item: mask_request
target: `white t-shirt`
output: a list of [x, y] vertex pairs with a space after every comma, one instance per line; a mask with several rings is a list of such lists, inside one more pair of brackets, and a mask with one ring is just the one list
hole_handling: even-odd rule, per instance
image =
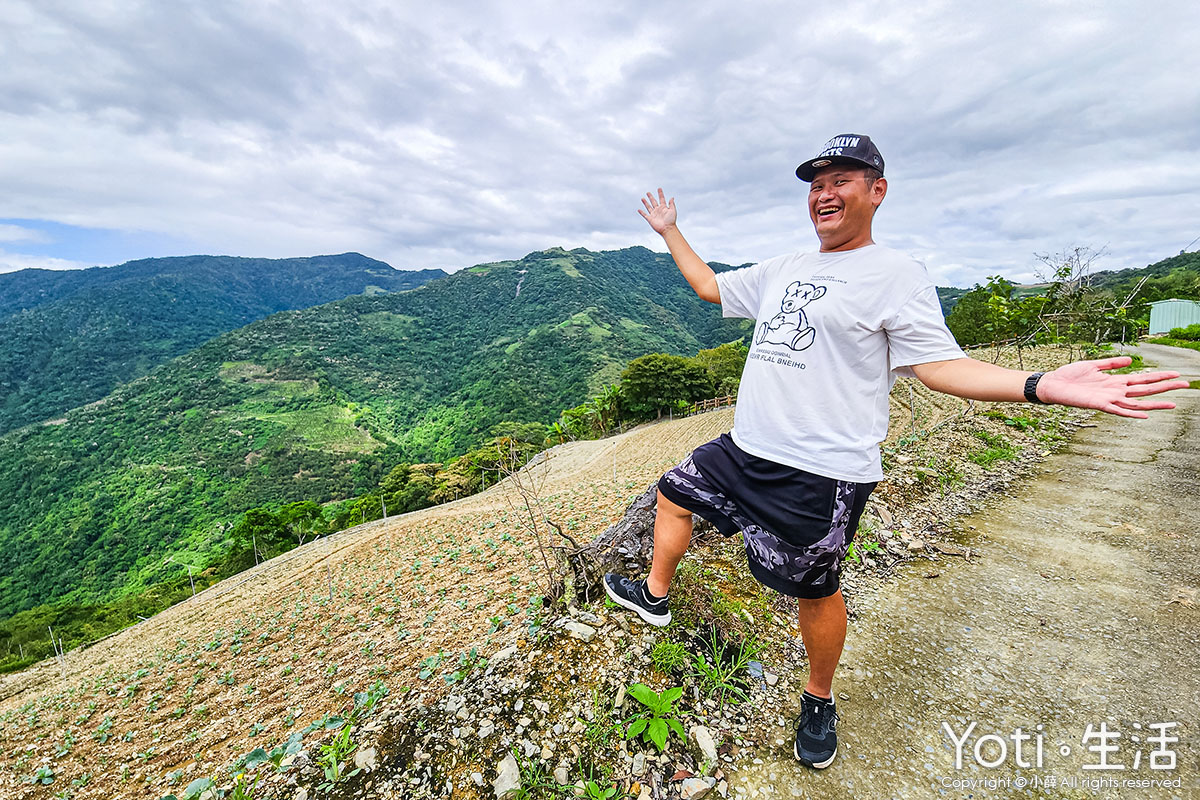
[[888, 433], [888, 394], [897, 375], [913, 377], [910, 365], [966, 357], [946, 326], [934, 286], [923, 264], [901, 253], [875, 244], [851, 251], [786, 255], [716, 276], [724, 316], [756, 319], [747, 362], [741, 379], [732, 438], [740, 448], [753, 455], [838, 480], [869, 482], [883, 479], [878, 445]]

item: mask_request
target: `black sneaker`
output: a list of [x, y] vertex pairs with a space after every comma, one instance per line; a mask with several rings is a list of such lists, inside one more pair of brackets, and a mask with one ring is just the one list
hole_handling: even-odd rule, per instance
[[833, 701], [823, 702], [805, 693], [801, 699], [801, 711], [796, 733], [794, 752], [796, 758], [804, 765], [822, 770], [834, 761], [837, 749], [836, 724], [838, 718]]
[[636, 612], [643, 621], [655, 626], [667, 626], [672, 618], [665, 598], [653, 600], [646, 589], [645, 580], [634, 581], [614, 573], [607, 573], [604, 577], [604, 583], [607, 595], [614, 602], [623, 607]]

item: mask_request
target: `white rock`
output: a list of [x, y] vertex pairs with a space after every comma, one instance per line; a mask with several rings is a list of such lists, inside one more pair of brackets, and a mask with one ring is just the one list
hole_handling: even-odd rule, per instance
[[768, 685], [773, 686], [777, 684], [779, 679], [778, 675], [768, 672], [764, 672], [764, 678]]
[[713, 764], [717, 761], [717, 749], [710, 730], [704, 726], [693, 726], [689, 732], [690, 737], [700, 751], [703, 761]]
[[614, 708], [620, 708], [624, 702], [626, 694], [626, 690], [624, 685], [620, 685], [618, 692], [614, 701]]
[[489, 659], [489, 663], [498, 663], [516, 654], [518, 650], [517, 645], [513, 645], [499, 651]]
[[681, 800], [697, 800], [706, 796], [712, 788], [707, 782], [699, 778], [692, 777], [684, 779], [680, 788], [680, 796]]
[[519, 795], [521, 788], [518, 764], [512, 753], [508, 753], [497, 767], [498, 777], [493, 784], [496, 800], [508, 800]]
[[569, 635], [586, 643], [591, 642], [594, 638], [597, 632], [595, 628], [582, 622], [570, 621], [564, 627]]
[[476, 786], [481, 787], [484, 785], [484, 778], [481, 772], [476, 771], [471, 773], [471, 779], [475, 784]]
[[646, 756], [640, 752], [636, 754], [632, 757], [631, 773], [635, 776], [639, 776], [643, 774], [645, 769]]
[[355, 753], [354, 760], [355, 766], [360, 769], [371, 771], [377, 766], [377, 750], [373, 747], [360, 749]]

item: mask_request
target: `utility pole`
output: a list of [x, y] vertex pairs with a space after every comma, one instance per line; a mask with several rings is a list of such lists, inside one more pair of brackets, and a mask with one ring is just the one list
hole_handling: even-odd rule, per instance
[[188, 571], [188, 576], [191, 585], [192, 595], [194, 597], [196, 593], [194, 582], [193, 574], [192, 570], [195, 568], [192, 565], [177, 561], [174, 556], [170, 556], [162, 563], [165, 566], [170, 563], [174, 563], [185, 567]]

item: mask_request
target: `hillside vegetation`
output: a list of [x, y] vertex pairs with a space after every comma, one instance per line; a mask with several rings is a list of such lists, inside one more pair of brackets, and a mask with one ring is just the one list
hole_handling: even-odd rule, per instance
[[282, 312], [216, 338], [52, 423], [29, 426], [0, 437], [0, 490], [9, 502], [0, 507], [0, 616], [55, 600], [88, 603], [186, 575], [180, 564], [200, 564], [229, 544], [232, 526], [243, 512], [258, 505], [343, 499], [374, 488], [394, 464], [445, 460], [484, 442], [501, 423], [546, 423], [617, 377], [626, 361], [649, 351], [694, 353], [701, 347], [739, 338], [746, 325], [727, 320], [692, 294], [666, 256], [635, 248], [607, 253], [545, 251], [518, 261], [479, 266], [424, 285], [417, 291], [353, 297], [301, 311]]
[[[1184, 253], [1144, 268], [1098, 272], [1092, 270], [1104, 252], [1080, 247], [1054, 256], [1040, 256], [1048, 281], [1034, 286], [1018, 286], [999, 276], [991, 276], [985, 286], [977, 286], [952, 298], [954, 303], [947, 313], [947, 324], [961, 345], [1008, 342], [1021, 347], [1031, 344], [1130, 341], [1147, 332], [1152, 302], [1169, 298], [1200, 299], [1200, 253]], [[945, 307], [948, 296], [939, 289]]]
[[268, 259], [203, 256], [145, 259], [112, 267], [60, 271], [29, 269], [0, 275], [0, 433], [54, 416], [105, 396], [119, 384], [140, 377], [171, 358], [179, 356], [215, 336], [283, 310], [313, 306], [355, 294], [404, 291], [446, 274], [440, 270], [402, 271], [356, 253], [308, 258]]

